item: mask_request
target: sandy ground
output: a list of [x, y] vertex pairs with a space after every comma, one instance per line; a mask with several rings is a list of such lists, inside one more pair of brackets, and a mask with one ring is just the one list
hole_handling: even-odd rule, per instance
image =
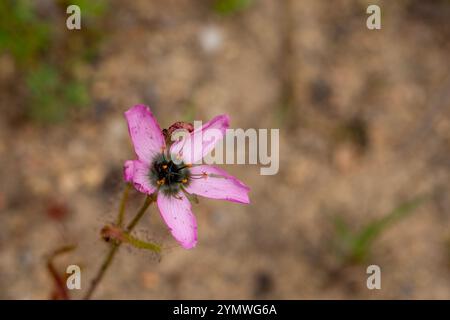
[[[369, 31], [365, 26], [367, 1], [256, 1], [249, 9], [226, 18], [211, 12], [209, 1], [113, 1], [108, 34], [97, 63], [91, 66], [93, 105], [91, 111], [51, 128], [10, 121], [9, 115], [17, 100], [8, 93], [6, 84], [14, 80], [14, 72], [1, 68], [0, 187], [0, 299], [48, 299], [53, 285], [45, 266], [45, 256], [62, 244], [77, 243], [77, 250], [55, 260], [62, 272], [69, 263], [82, 266], [82, 286], [85, 290], [108, 248], [98, 235], [103, 224], [114, 221], [123, 184], [121, 170], [123, 162], [134, 157], [122, 112], [137, 103], [149, 104], [163, 126], [191, 117], [205, 121], [222, 112], [230, 115], [233, 128], [280, 128], [280, 172], [274, 176], [260, 176], [258, 166], [224, 166], [252, 188], [250, 206], [203, 199], [194, 208], [199, 224], [199, 244], [193, 251], [182, 250], [171, 237], [154, 206], [135, 231], [136, 236], [162, 243], [164, 249], [161, 257], [124, 246], [94, 297], [128, 299], [270, 298], [274, 299], [417, 298], [450, 299], [450, 198], [450, 77], [448, 59], [450, 52], [450, 2], [436, 1], [429, 5], [421, 1], [374, 1], [383, 7], [382, 31]], [[391, 226], [377, 239], [367, 262], [359, 265], [341, 265], [329, 245], [333, 240], [332, 216], [340, 214], [354, 229], [382, 216], [402, 202], [425, 193], [433, 196], [410, 216]], [[382, 290], [366, 289], [366, 266], [376, 264], [382, 268]], [[127, 210], [128, 219], [139, 206], [144, 197], [133, 191]], [[75, 299], [81, 297], [83, 290], [70, 292]], [[50, 218], [56, 213], [63, 212], [61, 220]]]

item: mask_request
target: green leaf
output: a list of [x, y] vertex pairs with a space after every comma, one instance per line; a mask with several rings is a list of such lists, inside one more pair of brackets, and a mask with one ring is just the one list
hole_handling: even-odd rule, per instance
[[161, 247], [158, 245], [154, 243], [150, 242], [146, 242], [136, 238], [127, 233], [124, 232], [123, 235], [124, 241], [135, 247], [135, 248], [149, 250], [159, 254], [160, 252], [161, 254]]
[[351, 259], [356, 262], [360, 262], [364, 261], [368, 254], [375, 239], [386, 229], [395, 222], [408, 216], [425, 200], [425, 197], [420, 197], [401, 204], [385, 216], [368, 224], [360, 231], [353, 236], [350, 255]]

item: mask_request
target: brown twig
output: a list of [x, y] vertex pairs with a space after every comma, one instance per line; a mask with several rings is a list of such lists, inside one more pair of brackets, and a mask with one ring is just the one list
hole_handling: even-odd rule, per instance
[[68, 245], [60, 248], [56, 250], [48, 257], [47, 264], [47, 268], [53, 280], [55, 285], [54, 290], [52, 293], [52, 299], [57, 300], [68, 300], [70, 299], [65, 283], [64, 279], [57, 270], [54, 265], [53, 261], [57, 256], [71, 251], [75, 249], [75, 245]]

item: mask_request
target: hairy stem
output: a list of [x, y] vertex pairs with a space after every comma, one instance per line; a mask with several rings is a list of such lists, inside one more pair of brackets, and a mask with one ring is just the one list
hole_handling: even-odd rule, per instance
[[[88, 290], [84, 297], [85, 300], [89, 300], [100, 282], [103, 278], [106, 272], [110, 266], [118, 250], [122, 243], [118, 241], [114, 241], [111, 245], [110, 249], [101, 266], [96, 275], [92, 281]], [[147, 196], [144, 203], [135, 216], [131, 222], [127, 225], [126, 230], [128, 233], [132, 231], [144, 214], [147, 209], [151, 203], [155, 201], [156, 197], [152, 196]], [[119, 212], [119, 216], [118, 223], [123, 219], [123, 213], [128, 192], [128, 186], [124, 192]], [[120, 218], [121, 214], [122, 218]]]
[[143, 205], [138, 212], [131, 222], [127, 225], [126, 230], [127, 232], [131, 232], [137, 224], [144, 214], [146, 210], [152, 202], [153, 202], [157, 199], [153, 196], [147, 196], [145, 201]]
[[122, 227], [124, 218], [125, 210], [126, 203], [128, 199], [129, 189], [130, 191], [131, 184], [126, 184], [122, 197], [119, 209], [118, 219], [117, 220], [117, 226]]

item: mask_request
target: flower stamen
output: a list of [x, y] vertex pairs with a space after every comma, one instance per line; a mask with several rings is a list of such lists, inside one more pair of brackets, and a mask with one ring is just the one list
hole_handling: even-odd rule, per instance
[[170, 156], [166, 154], [161, 153], [154, 158], [151, 167], [149, 174], [150, 182], [162, 192], [170, 196], [175, 196], [179, 193], [181, 186], [185, 185], [186, 187], [189, 183], [191, 174], [189, 169], [192, 165], [187, 165], [182, 162], [178, 164], [170, 160]]

